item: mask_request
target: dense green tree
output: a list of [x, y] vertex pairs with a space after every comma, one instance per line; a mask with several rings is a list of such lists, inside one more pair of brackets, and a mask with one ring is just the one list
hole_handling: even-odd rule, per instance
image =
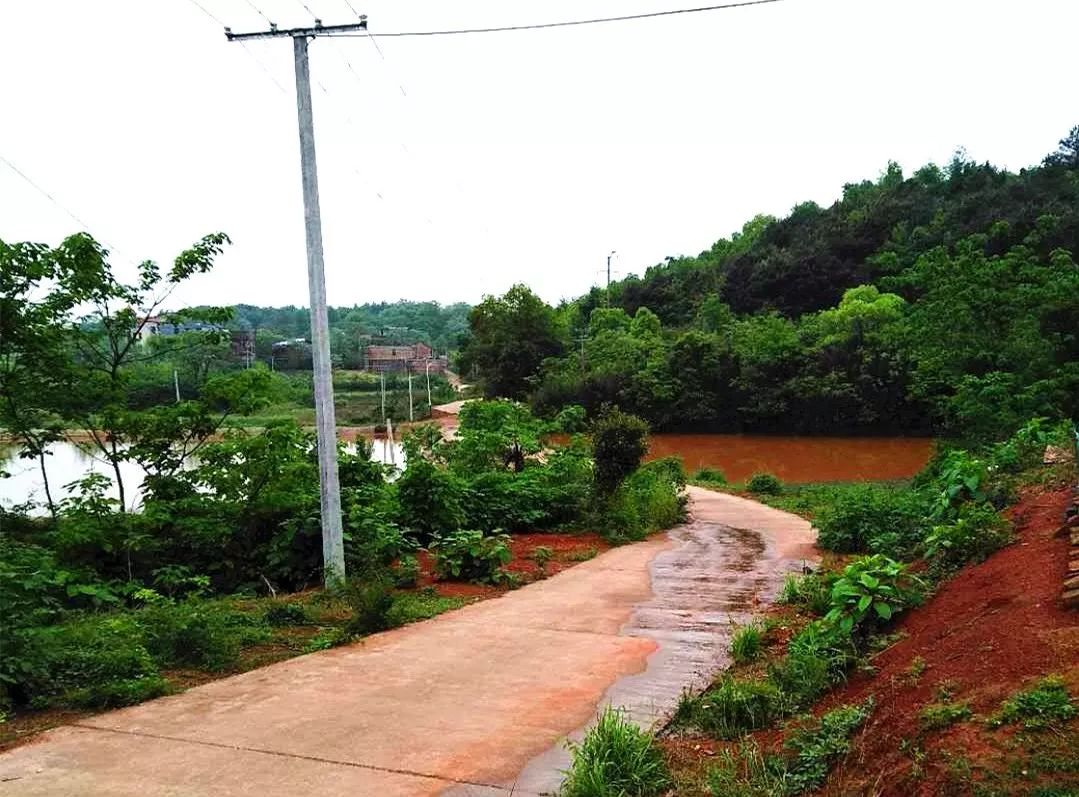
[[554, 310], [523, 285], [515, 285], [502, 297], [488, 296], [470, 312], [470, 335], [462, 352], [462, 366], [470, 372], [473, 368], [482, 381], [487, 396], [519, 399], [525, 397], [531, 386], [531, 380], [545, 359], [560, 355], [565, 347], [565, 331], [560, 325]]

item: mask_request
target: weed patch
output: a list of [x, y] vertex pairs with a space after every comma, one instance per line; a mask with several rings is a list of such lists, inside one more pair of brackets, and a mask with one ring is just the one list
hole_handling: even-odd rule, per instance
[[654, 737], [627, 720], [617, 710], [607, 707], [579, 745], [571, 743], [572, 762], [560, 794], [564, 797], [657, 797], [665, 792], [671, 783], [671, 777], [661, 751], [655, 744]]

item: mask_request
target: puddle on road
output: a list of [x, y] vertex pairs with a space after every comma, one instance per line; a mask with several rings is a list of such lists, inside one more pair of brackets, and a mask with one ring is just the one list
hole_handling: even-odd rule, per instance
[[[599, 707], [614, 705], [643, 727], [652, 727], [666, 720], [675, 708], [684, 689], [698, 690], [707, 685], [715, 674], [729, 664], [730, 639], [737, 626], [748, 622], [759, 605], [770, 602], [781, 589], [786, 573], [800, 571], [804, 560], [782, 557], [760, 533], [697, 520], [668, 532], [675, 546], [658, 554], [650, 564], [653, 597], [636, 607], [620, 634], [652, 639], [659, 645], [643, 672], [621, 678], [608, 689]], [[571, 757], [562, 743], [531, 761], [513, 785], [513, 794], [556, 794]], [[569, 738], [581, 739], [583, 727]]]

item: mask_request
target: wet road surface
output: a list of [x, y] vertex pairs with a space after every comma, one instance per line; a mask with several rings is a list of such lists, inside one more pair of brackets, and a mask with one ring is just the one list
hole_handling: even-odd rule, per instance
[[619, 548], [524, 589], [348, 646], [302, 657], [197, 687], [184, 693], [85, 719], [0, 756], [0, 796], [83, 795], [90, 797], [212, 797], [318, 794], [322, 797], [539, 794], [556, 789], [566, 763], [564, 738], [579, 733], [606, 702], [622, 707], [644, 725], [668, 714], [685, 685], [701, 684], [726, 661], [732, 622], [744, 621], [757, 603], [768, 600], [811, 548], [812, 533], [805, 521], [742, 499], [693, 490], [693, 522], [646, 542]]

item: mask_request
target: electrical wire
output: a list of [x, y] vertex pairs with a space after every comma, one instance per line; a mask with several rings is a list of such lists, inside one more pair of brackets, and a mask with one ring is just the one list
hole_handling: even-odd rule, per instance
[[342, 0], [348, 8], [352, 14], [359, 18], [364, 17], [356, 9], [349, 0]]
[[270, 18], [250, 0], [246, 0], [248, 6], [249, 6], [271, 26], [274, 24]]
[[[85, 232], [90, 232], [90, 226], [72, 211], [60, 202], [55, 196], [38, 184], [6, 157], [0, 153], [0, 162], [3, 162], [8, 168], [41, 194], [78, 224]], [[108, 249], [114, 249], [112, 247], [102, 240]]]
[[424, 31], [347, 33], [327, 34], [336, 37], [361, 37], [368, 36], [385, 38], [396, 37], [422, 37], [535, 30], [631, 21], [721, 10], [781, 2], [784, 0], [741, 0], [743, 1], [714, 5], [643, 13], [630, 15], [562, 21], [511, 26]]

